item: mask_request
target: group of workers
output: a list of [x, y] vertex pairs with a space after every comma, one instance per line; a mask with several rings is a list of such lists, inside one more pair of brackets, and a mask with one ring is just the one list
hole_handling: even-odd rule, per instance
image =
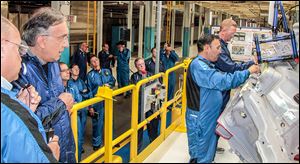
[[[30, 162], [76, 162], [74, 137], [71, 128], [70, 116], [72, 112], [72, 108], [74, 104], [85, 100], [94, 97], [99, 86], [106, 86], [113, 88], [116, 81], [112, 74], [111, 67], [117, 59], [117, 72], [118, 88], [130, 85], [129, 74], [130, 76], [129, 62], [131, 55], [124, 42], [120, 41], [117, 45], [119, 51], [115, 55], [110, 54], [108, 44], [103, 44], [103, 49], [97, 56], [93, 55], [89, 55], [87, 43], [82, 43], [79, 50], [72, 56], [70, 69], [65, 63], [58, 62], [64, 49], [69, 46], [68, 39], [68, 29], [65, 16], [57, 10], [45, 7], [38, 10], [28, 19], [23, 26], [21, 35], [15, 26], [9, 21], [5, 17], [1, 16], [1, 93], [5, 98], [1, 99], [1, 126], [1, 162], [19, 162], [23, 161]], [[78, 111], [78, 143], [79, 147], [78, 156], [79, 161], [83, 152], [84, 133], [88, 114], [92, 117], [93, 129], [93, 138], [92, 142], [94, 150], [99, 149], [103, 144], [103, 135], [104, 103], [100, 102]], [[172, 67], [178, 59], [177, 53], [171, 52], [171, 48], [166, 46], [166, 50], [162, 51], [162, 56], [161, 71]], [[149, 61], [147, 67], [149, 72], [154, 71], [155, 63], [155, 47], [152, 50], [152, 57]], [[157, 121], [153, 126], [149, 124], [148, 129], [154, 129], [149, 134], [152, 142], [157, 136], [157, 128], [158, 124]], [[133, 78], [138, 74], [141, 73], [141, 69], [136, 65], [138, 72], [133, 74], [131, 83], [137, 83], [140, 79]], [[18, 141], [21, 145], [16, 153], [13, 147]], [[87, 65], [88, 61], [92, 69], [87, 74]], [[143, 140], [139, 136], [139, 144]], [[131, 95], [126, 93], [125, 98]], [[12, 68], [12, 63], [16, 64]]]
[[[68, 39], [68, 29], [66, 20], [62, 13], [52, 8], [41, 8], [35, 12], [23, 26], [21, 35], [15, 26], [5, 18], [1, 16], [1, 162], [76, 162], [75, 153], [75, 145], [71, 127], [70, 117], [73, 104], [92, 98], [96, 95], [99, 85], [114, 88], [116, 81], [112, 73], [112, 68], [117, 60], [117, 80], [119, 88], [132, 84], [155, 74], [156, 51], [155, 47], [151, 49], [152, 57], [145, 61], [141, 58], [137, 58], [134, 63], [137, 70], [129, 79], [130, 71], [129, 65], [131, 55], [130, 50], [126, 48], [123, 40], [117, 43], [118, 50], [116, 54], [111, 54], [107, 43], [103, 44], [102, 49], [97, 55], [89, 55], [87, 43], [82, 43], [79, 50], [72, 56], [71, 67], [64, 63], [58, 61], [64, 49], [69, 46]], [[215, 134], [217, 119], [225, 108], [230, 96], [230, 89], [237, 87], [246, 81], [250, 74], [260, 72], [256, 58], [247, 63], [235, 63], [231, 58], [226, 43], [233, 38], [237, 25], [233, 20], [227, 19], [222, 22], [219, 37], [212, 35], [202, 36], [197, 42], [198, 54], [188, 67], [186, 88], [187, 92], [187, 101], [186, 120], [189, 151], [191, 158], [190, 162], [213, 162], [219, 137]], [[92, 117], [93, 131], [92, 145], [95, 151], [103, 145], [104, 102], [100, 102], [78, 111], [78, 160], [83, 152], [84, 133], [88, 114]], [[164, 72], [175, 65], [179, 58], [175, 51], [171, 49], [170, 45], [166, 44], [160, 53], [159, 72]], [[147, 127], [151, 143], [158, 135], [159, 116], [148, 123]], [[174, 72], [169, 75], [168, 100], [173, 99], [176, 79]], [[142, 148], [143, 128], [138, 132], [138, 151]], [[141, 101], [140, 99], [138, 121], [141, 122]], [[147, 118], [155, 112], [150, 110], [146, 114]], [[88, 73], [87, 66], [89, 62], [91, 69]], [[129, 97], [131, 93], [127, 92], [124, 97]]]

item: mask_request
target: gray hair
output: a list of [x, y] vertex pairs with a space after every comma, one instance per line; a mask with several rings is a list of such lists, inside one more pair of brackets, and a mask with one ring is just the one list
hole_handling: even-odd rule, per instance
[[22, 40], [23, 40], [30, 46], [35, 46], [36, 42], [36, 37], [41, 34], [45, 34], [51, 25], [52, 26], [62, 23], [67, 20], [66, 19], [65, 16], [59, 11], [55, 9], [48, 7], [45, 7], [38, 9], [27, 22], [23, 25], [22, 30]]

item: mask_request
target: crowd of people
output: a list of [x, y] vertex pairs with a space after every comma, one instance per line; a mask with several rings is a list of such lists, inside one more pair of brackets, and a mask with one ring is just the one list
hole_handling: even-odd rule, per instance
[[[90, 54], [87, 43], [81, 43], [79, 49], [72, 55], [70, 67], [65, 63], [59, 62], [60, 57], [65, 48], [69, 46], [69, 33], [65, 16], [60, 12], [49, 7], [40, 9], [33, 14], [23, 26], [21, 35], [15, 26], [1, 15], [1, 162], [52, 162], [75, 163], [75, 144], [70, 121], [71, 110], [74, 104], [92, 98], [96, 95], [99, 85], [114, 88], [116, 80], [119, 88], [134, 84], [143, 79], [155, 75], [156, 55], [156, 47], [151, 49], [151, 59], [137, 58], [134, 63], [137, 71], [130, 76], [130, 63], [131, 53], [123, 40], [116, 44], [118, 50], [116, 54], [109, 53], [109, 44], [103, 43], [101, 51], [97, 54]], [[214, 133], [216, 126], [216, 120], [225, 107], [229, 99], [231, 89], [243, 84], [251, 73], [258, 73], [257, 58], [247, 63], [238, 64], [232, 61], [226, 43], [230, 41], [236, 31], [236, 23], [230, 19], [222, 21], [219, 37], [211, 35], [201, 37], [197, 42], [198, 53], [189, 66], [187, 80], [187, 107], [186, 120], [189, 150], [191, 158], [190, 162], [212, 162], [217, 148], [218, 136]], [[95, 151], [99, 149], [103, 144], [104, 103], [100, 102], [78, 111], [77, 125], [78, 129], [78, 159], [81, 160], [81, 155], [84, 151], [83, 146], [85, 129], [88, 115], [92, 117], [92, 127], [93, 131], [92, 144]], [[159, 72], [164, 72], [175, 65], [179, 58], [169, 44], [165, 44], [160, 54]], [[160, 118], [158, 116], [147, 124], [150, 143], [158, 136], [158, 126]], [[176, 76], [174, 72], [169, 75], [168, 88], [168, 100], [172, 99], [174, 95]], [[143, 136], [143, 128], [138, 133], [138, 150], [141, 151]], [[141, 121], [141, 101], [139, 101], [139, 113], [138, 120]], [[155, 112], [150, 110], [145, 114], [147, 118]], [[116, 64], [116, 76], [112, 74], [112, 69]], [[130, 91], [124, 94], [125, 99], [130, 96]], [[19, 148], [13, 148], [16, 144]]]

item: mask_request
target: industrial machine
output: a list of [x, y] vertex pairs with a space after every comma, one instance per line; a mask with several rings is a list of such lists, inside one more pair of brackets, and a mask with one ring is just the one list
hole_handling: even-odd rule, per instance
[[141, 87], [143, 94], [141, 95], [142, 99], [141, 105], [142, 104], [141, 120], [144, 120], [145, 118], [145, 113], [151, 110], [154, 112], [155, 112], [160, 109], [162, 103], [165, 97], [166, 92], [165, 87], [165, 86], [161, 84], [158, 80], [156, 80], [149, 84]]

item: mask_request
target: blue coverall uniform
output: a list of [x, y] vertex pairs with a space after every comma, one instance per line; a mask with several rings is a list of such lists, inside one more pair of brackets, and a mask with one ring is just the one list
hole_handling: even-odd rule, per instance
[[[162, 62], [165, 69], [166, 70], [175, 66], [175, 64], [179, 59], [179, 58], [175, 51], [173, 49], [170, 53], [169, 57], [168, 58], [165, 51], [161, 51], [162, 53], [160, 55], [160, 59]], [[172, 99], [174, 96], [175, 85], [176, 81], [176, 77], [175, 72], [171, 72], [169, 75], [168, 86], [168, 100]]]
[[[149, 137], [150, 142], [154, 141], [158, 136], [158, 128], [159, 118], [156, 118], [152, 120], [147, 124], [147, 129]], [[136, 84], [141, 80], [143, 79], [142, 74], [138, 73], [140, 72], [135, 72], [135, 73], [131, 75], [131, 82], [132, 84]], [[138, 130], [138, 152], [140, 152], [142, 148], [143, 142], [143, 128], [142, 128]], [[139, 102], [138, 107], [139, 111], [138, 116], [138, 120], [139, 124], [142, 120], [141, 119], [141, 105], [142, 100], [140, 95], [139, 97]], [[148, 118], [155, 112], [150, 109], [150, 110], [145, 113], [145, 118]], [[147, 72], [147, 74], [145, 78], [148, 77], [152, 76], [153, 74], [149, 72]], [[150, 82], [145, 85], [147, 86], [151, 84], [151, 82]], [[140, 89], [140, 94], [141, 96], [142, 92]], [[145, 94], [144, 96], [146, 96]]]
[[[145, 64], [147, 72], [149, 72], [154, 75], [155, 73], [155, 60], [154, 62], [152, 58], [148, 58], [150, 59], [145, 60]], [[165, 69], [161, 60], [159, 63], [159, 72], [165, 72]]]
[[76, 64], [80, 68], [79, 77], [84, 81], [86, 81], [87, 65], [87, 64], [89, 57], [89, 53], [86, 53], [79, 49], [79, 50], [76, 51], [72, 57], [72, 64]]
[[248, 77], [249, 77], [250, 73], [248, 70], [241, 71], [237, 71], [233, 73], [225, 73], [221, 72], [215, 68], [213, 64], [201, 56], [199, 55], [192, 61], [188, 69], [186, 89], [187, 89], [187, 103], [186, 120], [189, 152], [191, 159], [196, 159], [200, 163], [208, 163], [212, 162], [215, 152], [216, 147], [215, 147], [217, 140], [215, 132], [217, 121], [217, 119], [219, 116], [222, 105], [223, 99], [222, 95], [222, 91], [234, 88], [245, 82]]
[[[150, 59], [145, 60], [145, 64], [147, 72], [150, 72], [153, 76], [155, 73], [155, 60], [154, 62], [152, 58], [148, 58]], [[165, 69], [161, 60], [159, 63], [159, 72], [165, 72]], [[164, 82], [163, 81], [162, 78], [159, 78], [160, 83]]]
[[[115, 79], [112, 75], [110, 71], [107, 69], [101, 69], [100, 72], [94, 69], [93, 69], [88, 73], [87, 77], [87, 81], [88, 87], [92, 93], [93, 97], [95, 96], [98, 90], [98, 86], [99, 87], [103, 86], [108, 83], [111, 88], [114, 87], [115, 83]], [[93, 147], [100, 147], [102, 143], [103, 128], [104, 114], [104, 105], [103, 100], [102, 102], [92, 105], [95, 111], [99, 113], [99, 117], [98, 119], [94, 118], [92, 119], [93, 129]]]
[[115, 67], [114, 66], [115, 62], [114, 58], [109, 58], [109, 57], [111, 53], [109, 52], [107, 52], [103, 50], [99, 52], [98, 55], [99, 61], [100, 59], [100, 64], [101, 68], [109, 69], [112, 72], [111, 66]]
[[118, 52], [114, 55], [117, 57], [117, 76], [118, 88], [121, 88], [129, 85], [129, 72], [130, 72], [129, 68], [130, 54], [130, 50], [126, 48], [122, 51], [124, 52], [116, 51]]
[[44, 128], [48, 130], [51, 126], [54, 130], [54, 134], [59, 137], [60, 153], [60, 157], [59, 162], [76, 162], [75, 153], [75, 144], [73, 135], [71, 127], [70, 118], [68, 111], [66, 110], [66, 106], [62, 100], [57, 97], [64, 92], [64, 88], [60, 74], [60, 68], [58, 62], [50, 62], [46, 64], [42, 65], [37, 57], [29, 52], [24, 56], [22, 57], [22, 61], [24, 64], [21, 69], [18, 80], [20, 83], [33, 85], [41, 97], [40, 104], [35, 112], [38, 117], [42, 120]]
[[42, 124], [41, 120], [24, 104], [15, 97], [17, 93], [13, 92], [2, 86], [2, 78], [1, 81], [1, 163], [23, 163], [27, 162], [32, 163], [53, 163], [57, 162], [47, 144], [45, 131]]
[[[217, 61], [217, 62], [214, 63], [216, 68], [222, 71], [223, 72], [232, 73], [236, 71], [239, 71], [247, 69], [254, 64], [256, 64], [252, 61], [251, 61], [244, 63], [235, 63], [232, 59], [230, 55], [230, 53], [227, 47], [228, 43], [227, 43], [221, 39], [220, 38], [221, 48], [221, 53]], [[231, 91], [230, 89], [222, 92], [223, 98], [223, 104], [221, 110], [221, 112], [223, 112], [230, 98], [230, 91]]]
[[[175, 61], [176, 63], [179, 59], [179, 58], [175, 51], [173, 49], [170, 53], [169, 57], [167, 57], [166, 52], [167, 51], [161, 51], [160, 58], [160, 59], [162, 62], [165, 69], [166, 70], [175, 66]], [[172, 99], [173, 99], [174, 95], [175, 86], [176, 82], [176, 76], [175, 72], [171, 72], [169, 75], [168, 86], [168, 101]], [[167, 119], [166, 126], [168, 127], [171, 123], [171, 118], [172, 114], [171, 111], [167, 113]], [[169, 109], [172, 107], [170, 106], [167, 108]]]
[[[66, 88], [65, 86], [65, 91], [71, 93], [73, 96], [75, 103], [79, 103], [91, 97], [91, 96], [87, 90], [87, 88], [84, 82], [79, 78], [76, 80], [75, 80], [71, 78], [68, 82]], [[80, 162], [81, 158], [81, 153], [83, 149], [84, 137], [85, 128], [87, 116], [87, 110], [85, 107], [77, 112], [78, 116], [77, 118], [78, 134], [78, 159]], [[83, 94], [83, 89], [86, 92], [84, 93]]]

